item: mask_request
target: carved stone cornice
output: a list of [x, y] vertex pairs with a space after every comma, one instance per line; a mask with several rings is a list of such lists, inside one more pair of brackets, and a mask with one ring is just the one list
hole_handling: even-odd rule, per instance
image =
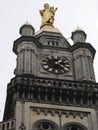
[[49, 108], [35, 107], [31, 107], [32, 110], [36, 112], [37, 115], [39, 115], [43, 113], [43, 115], [48, 116], [46, 115], [51, 114], [53, 116], [57, 115], [63, 117], [61, 116], [65, 116], [67, 119], [70, 115], [71, 116], [74, 118], [78, 117], [77, 116], [81, 118], [79, 119], [84, 119], [82, 118], [89, 116], [87, 115], [91, 113], [87, 112], [80, 111], [70, 110], [64, 110]]

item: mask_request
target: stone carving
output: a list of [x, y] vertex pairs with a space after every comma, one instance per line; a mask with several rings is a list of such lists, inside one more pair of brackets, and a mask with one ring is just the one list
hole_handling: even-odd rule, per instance
[[54, 21], [55, 11], [56, 13], [57, 8], [52, 7], [54, 6], [50, 7], [49, 4], [45, 3], [47, 4], [44, 4], [44, 9], [40, 10], [39, 11], [42, 18], [42, 20], [41, 27], [45, 25], [53, 25]]

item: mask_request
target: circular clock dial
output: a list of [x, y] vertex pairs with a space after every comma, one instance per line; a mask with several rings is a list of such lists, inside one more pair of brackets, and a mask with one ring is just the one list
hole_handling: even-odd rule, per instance
[[67, 58], [66, 57], [52, 56], [47, 56], [42, 60], [42, 64], [43, 68], [49, 72], [57, 74], [63, 74], [69, 71], [70, 69], [70, 64]]

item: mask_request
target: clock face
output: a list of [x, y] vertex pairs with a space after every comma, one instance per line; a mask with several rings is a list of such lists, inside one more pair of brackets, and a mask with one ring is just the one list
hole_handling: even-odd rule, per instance
[[66, 57], [54, 56], [46, 56], [42, 61], [42, 65], [44, 69], [51, 73], [59, 74], [63, 74], [69, 71], [70, 69], [70, 65], [69, 61]]

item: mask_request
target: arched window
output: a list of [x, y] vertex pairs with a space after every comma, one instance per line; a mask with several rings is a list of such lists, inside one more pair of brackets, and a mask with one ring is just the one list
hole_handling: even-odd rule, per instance
[[42, 120], [35, 122], [33, 126], [33, 130], [58, 130], [58, 127], [55, 123], [48, 120]]

